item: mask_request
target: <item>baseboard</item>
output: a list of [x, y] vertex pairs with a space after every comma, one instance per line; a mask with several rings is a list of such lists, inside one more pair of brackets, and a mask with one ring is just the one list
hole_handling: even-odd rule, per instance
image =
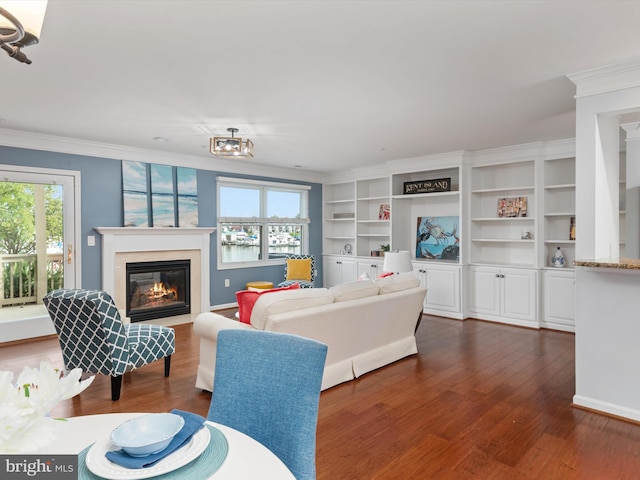
[[579, 408], [583, 408], [594, 412], [607, 414], [624, 420], [630, 420], [636, 422], [640, 422], [640, 410], [627, 407], [591, 398], [576, 394], [573, 398], [573, 405]]

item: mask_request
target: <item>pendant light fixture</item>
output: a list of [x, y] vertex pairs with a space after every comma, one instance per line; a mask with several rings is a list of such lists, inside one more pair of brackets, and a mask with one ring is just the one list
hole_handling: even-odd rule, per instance
[[254, 146], [252, 142], [248, 139], [244, 141], [239, 137], [235, 137], [235, 134], [240, 130], [237, 128], [227, 128], [227, 131], [231, 133], [231, 137], [214, 137], [210, 139], [210, 152], [214, 155], [220, 157], [236, 157], [253, 158]]

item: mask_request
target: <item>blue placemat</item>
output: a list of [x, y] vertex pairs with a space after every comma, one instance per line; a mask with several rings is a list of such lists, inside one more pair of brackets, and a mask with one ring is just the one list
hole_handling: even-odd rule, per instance
[[[217, 471], [223, 463], [228, 453], [228, 443], [223, 433], [212, 425], [204, 425], [209, 429], [211, 436], [210, 443], [200, 456], [189, 463], [173, 471], [153, 477], [154, 480], [179, 480], [187, 478], [194, 480], [207, 479]], [[86, 457], [91, 445], [78, 454], [78, 480], [103, 480], [103, 477], [97, 476], [88, 469], [86, 465]]]

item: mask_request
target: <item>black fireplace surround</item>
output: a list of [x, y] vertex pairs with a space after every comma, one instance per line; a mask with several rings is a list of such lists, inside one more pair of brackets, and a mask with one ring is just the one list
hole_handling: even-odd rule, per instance
[[130, 319], [132, 323], [152, 319], [191, 313], [190, 300], [190, 260], [180, 260], [126, 263], [126, 289], [127, 299], [126, 314]]

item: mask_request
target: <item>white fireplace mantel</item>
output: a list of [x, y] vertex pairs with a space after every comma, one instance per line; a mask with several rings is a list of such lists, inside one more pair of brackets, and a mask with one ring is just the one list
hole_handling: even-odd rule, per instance
[[140, 253], [149, 256], [152, 252], [165, 253], [185, 251], [197, 251], [198, 268], [192, 268], [192, 294], [195, 280], [199, 282], [199, 304], [192, 304], [192, 314], [210, 310], [210, 247], [211, 235], [216, 229], [211, 227], [188, 227], [170, 228], [154, 227], [150, 228], [134, 227], [93, 227], [102, 237], [102, 289], [113, 296], [118, 308], [123, 308], [121, 304], [124, 297], [118, 289], [123, 286], [122, 279], [118, 279], [119, 272], [117, 256], [123, 254]]

